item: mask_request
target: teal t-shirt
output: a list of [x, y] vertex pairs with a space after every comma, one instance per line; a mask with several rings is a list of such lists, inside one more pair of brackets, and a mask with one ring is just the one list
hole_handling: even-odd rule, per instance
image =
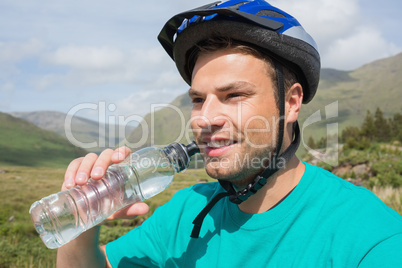
[[155, 211], [153, 215], [140, 226], [115, 241], [107, 244], [106, 249], [107, 256], [113, 267], [283, 267], [402, 267], [402, 217], [387, 206], [368, 190], [345, 181], [324, 170], [305, 163], [306, 167], [304, 175], [294, 190], [278, 205], [265, 213], [247, 214], [240, 211], [237, 205], [224, 198], [217, 203], [206, 217], [202, 226], [199, 238], [189, 238], [193, 227], [192, 221], [211, 199], [218, 193], [224, 191], [218, 183], [209, 183], [194, 185], [175, 194], [169, 202]]

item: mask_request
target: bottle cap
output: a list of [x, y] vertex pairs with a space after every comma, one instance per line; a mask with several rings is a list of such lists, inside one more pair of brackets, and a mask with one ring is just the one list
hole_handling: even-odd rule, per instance
[[169, 157], [174, 161], [177, 166], [176, 165], [177, 172], [179, 172], [187, 168], [190, 162], [190, 157], [199, 152], [199, 149], [196, 143], [193, 140], [193, 142], [185, 146], [185, 145], [178, 143], [175, 142], [168, 145], [165, 149]]

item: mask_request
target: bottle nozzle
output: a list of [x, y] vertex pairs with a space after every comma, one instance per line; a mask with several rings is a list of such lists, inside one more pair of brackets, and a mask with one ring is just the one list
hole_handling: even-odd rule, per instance
[[199, 149], [196, 143], [193, 140], [193, 142], [189, 144], [186, 146], [182, 144], [174, 142], [167, 146], [165, 149], [172, 160], [173, 159], [175, 160], [174, 161], [177, 165], [177, 171], [179, 172], [187, 168], [190, 161], [190, 157], [199, 152]]
[[190, 157], [197, 153], [199, 153], [199, 149], [198, 146], [195, 141], [194, 141], [189, 144], [185, 146], [188, 156]]

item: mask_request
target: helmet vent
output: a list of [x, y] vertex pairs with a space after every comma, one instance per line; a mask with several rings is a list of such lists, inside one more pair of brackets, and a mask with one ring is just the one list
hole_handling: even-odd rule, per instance
[[256, 15], [266, 16], [267, 17], [271, 17], [286, 18], [286, 16], [278, 12], [271, 10], [263, 9], [265, 10], [261, 10], [256, 13]]
[[240, 6], [246, 3], [251, 2], [249, 1], [244, 1], [239, 3], [238, 3], [234, 5], [230, 6], [230, 8], [237, 9], [238, 10]]

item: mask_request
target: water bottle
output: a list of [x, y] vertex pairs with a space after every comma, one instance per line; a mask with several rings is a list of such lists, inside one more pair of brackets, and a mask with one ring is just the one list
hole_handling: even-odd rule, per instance
[[103, 178], [99, 180], [90, 179], [86, 185], [74, 187], [64, 191], [51, 195], [33, 203], [29, 211], [36, 230], [47, 247], [52, 249], [57, 248], [69, 242], [85, 231], [100, 223], [115, 212], [131, 204], [145, 200], [161, 192], [171, 184], [175, 173], [186, 169], [190, 161], [190, 157], [198, 152], [198, 146], [193, 142], [186, 146], [178, 143], [173, 143], [162, 149], [154, 147], [148, 147], [140, 150], [130, 155], [121, 163], [112, 165], [108, 168]]

